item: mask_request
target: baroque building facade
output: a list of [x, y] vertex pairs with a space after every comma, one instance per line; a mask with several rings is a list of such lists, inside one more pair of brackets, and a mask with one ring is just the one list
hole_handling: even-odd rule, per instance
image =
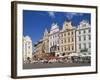
[[35, 57], [37, 59], [42, 59], [44, 54], [44, 50], [43, 47], [44, 49], [43, 40], [38, 40], [40, 41], [36, 42], [34, 46], [35, 48], [34, 56], [32, 57]]
[[78, 27], [76, 31], [76, 46], [77, 50], [76, 48], [77, 53], [83, 53], [79, 55], [90, 55], [91, 51], [91, 29], [90, 25], [88, 21], [82, 20], [84, 21], [81, 21], [79, 26]]
[[33, 59], [32, 58], [32, 41], [30, 37], [29, 36], [25, 36], [24, 38], [23, 36], [23, 60], [25, 61]]
[[60, 42], [59, 46], [60, 44], [60, 56], [69, 55], [71, 53], [75, 52], [76, 51], [75, 44], [76, 41], [75, 38], [76, 31], [75, 33], [76, 29], [76, 28], [72, 26], [71, 21], [65, 21], [63, 25], [62, 31], [61, 29], [59, 36], [60, 36], [59, 42]]
[[51, 26], [50, 32], [49, 35], [49, 52], [58, 52], [59, 50], [59, 28], [57, 24], [58, 23], [53, 23]]
[[[72, 25], [71, 21], [67, 21], [65, 20], [62, 26], [62, 29], [60, 30], [58, 25], [56, 24], [58, 23], [52, 23], [51, 28], [49, 32], [47, 31], [49, 30], [45, 29], [44, 34], [42, 39], [38, 41], [37, 42], [35, 45], [34, 54], [35, 58], [37, 56], [38, 58], [42, 58], [46, 56], [47, 58], [47, 55], [50, 55], [50, 53], [54, 53], [55, 56], [70, 56], [72, 54], [86, 55], [90, 55], [91, 51], [91, 27], [89, 23], [89, 22], [84, 20], [80, 22], [80, 24], [76, 27]], [[28, 58], [26, 57], [30, 57], [31, 59], [32, 55], [32, 40], [28, 37], [24, 37], [23, 40], [23, 44], [24, 42], [23, 46], [24, 60]]]

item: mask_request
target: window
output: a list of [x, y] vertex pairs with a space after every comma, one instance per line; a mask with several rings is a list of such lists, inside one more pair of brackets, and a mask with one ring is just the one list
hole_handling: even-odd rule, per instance
[[89, 35], [89, 40], [91, 40], [91, 35]]
[[63, 33], [62, 36], [63, 38]]
[[81, 41], [81, 36], [79, 36], [79, 41]]
[[54, 34], [53, 37], [54, 39]]
[[83, 27], [86, 27], [86, 24], [83, 24]]
[[68, 35], [70, 35], [70, 32], [68, 32]]
[[79, 44], [79, 49], [81, 49], [81, 44]]
[[74, 46], [72, 46], [72, 50], [74, 50]]
[[63, 40], [61, 40], [61, 43], [63, 43]]
[[81, 31], [79, 31], [79, 34], [81, 34]]
[[64, 36], [66, 36], [66, 33], [64, 33]]
[[30, 49], [30, 46], [28, 46], [28, 49]]
[[62, 50], [63, 52], [63, 47], [61, 48]]
[[90, 34], [91, 30], [91, 29], [89, 29], [88, 31]]
[[49, 38], [52, 39], [52, 36]]
[[72, 43], [74, 41], [73, 37], [72, 39]]
[[84, 45], [84, 49], [86, 49], [86, 43], [82, 44]]
[[66, 39], [64, 41], [66, 44]]
[[68, 42], [70, 42], [70, 38], [68, 38]]
[[68, 50], [70, 51], [70, 46], [68, 46]]
[[52, 42], [50, 42], [51, 47], [52, 46]]
[[59, 47], [58, 45], [58, 49], [59, 51]]
[[91, 43], [89, 43], [89, 48], [91, 48]]
[[72, 34], [73, 36], [73, 31]]
[[27, 50], [27, 44], [25, 44], [25, 50]]
[[68, 26], [68, 24], [65, 25]]
[[86, 36], [84, 36], [84, 40], [86, 40]]
[[85, 29], [84, 32], [85, 33], [86, 33]]
[[53, 41], [53, 45], [54, 47], [54, 43]]

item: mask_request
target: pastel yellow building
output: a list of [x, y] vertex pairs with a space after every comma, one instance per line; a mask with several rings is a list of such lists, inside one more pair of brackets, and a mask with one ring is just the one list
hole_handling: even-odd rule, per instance
[[75, 33], [76, 29], [76, 28], [72, 26], [71, 21], [65, 21], [63, 25], [63, 27], [61, 31], [60, 30], [59, 39], [60, 45], [59, 43], [60, 47], [60, 55], [64, 56], [65, 55], [69, 55], [71, 53], [75, 52], [76, 48], [75, 50], [75, 35], [76, 31]]

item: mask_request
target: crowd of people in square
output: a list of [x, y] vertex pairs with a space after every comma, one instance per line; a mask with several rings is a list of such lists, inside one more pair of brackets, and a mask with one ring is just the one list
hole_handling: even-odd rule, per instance
[[91, 57], [89, 56], [73, 56], [69, 57], [53, 57], [43, 58], [45, 59], [41, 58], [38, 58], [34, 60], [32, 60], [28, 59], [25, 63], [29, 63], [40, 64], [45, 64], [49, 63], [47, 64], [58, 63], [68, 63], [66, 64], [75, 63], [91, 63]]

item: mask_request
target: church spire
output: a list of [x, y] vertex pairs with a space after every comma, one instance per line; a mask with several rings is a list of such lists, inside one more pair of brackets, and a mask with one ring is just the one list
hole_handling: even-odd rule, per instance
[[44, 37], [48, 35], [48, 31], [46, 27], [45, 29], [44, 33]]

